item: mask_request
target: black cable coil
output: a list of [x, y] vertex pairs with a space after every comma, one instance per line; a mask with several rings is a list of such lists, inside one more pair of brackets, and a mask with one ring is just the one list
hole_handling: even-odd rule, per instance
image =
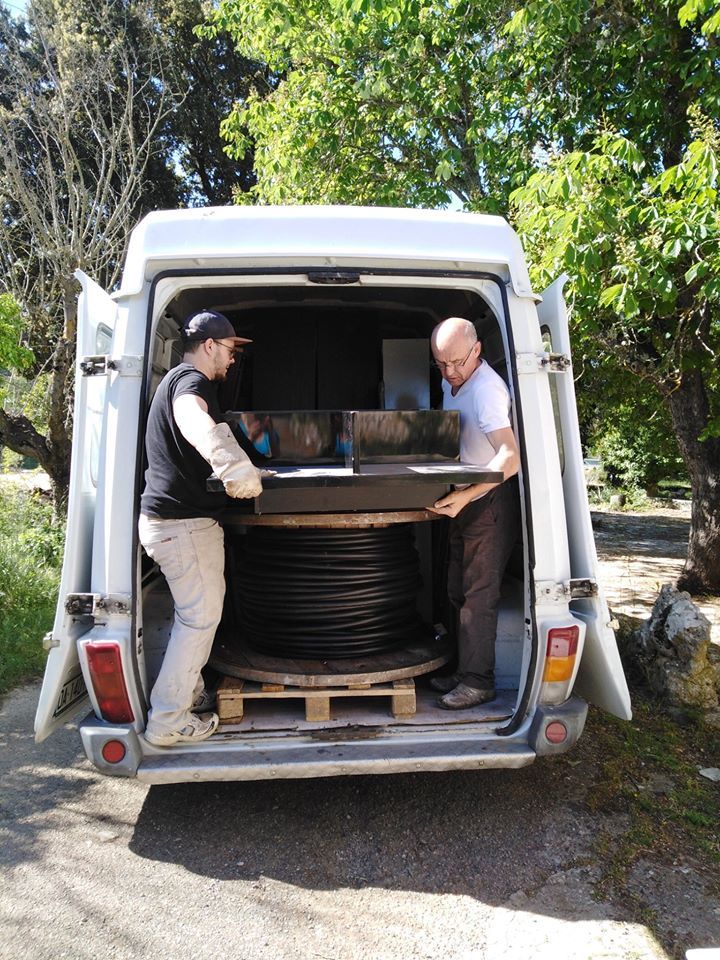
[[243, 639], [256, 651], [273, 656], [316, 659], [354, 658], [393, 650], [417, 639], [423, 628], [416, 606], [416, 594], [421, 585], [418, 554], [413, 544], [411, 524], [400, 524], [385, 528], [351, 529], [282, 529], [259, 527], [249, 528], [238, 564], [238, 611]]

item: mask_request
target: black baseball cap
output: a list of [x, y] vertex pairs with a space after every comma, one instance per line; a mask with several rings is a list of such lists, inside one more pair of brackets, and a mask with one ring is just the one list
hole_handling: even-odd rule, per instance
[[203, 310], [189, 316], [184, 323], [181, 333], [182, 339], [186, 341], [224, 340], [229, 339], [235, 341], [236, 345], [251, 343], [249, 339], [237, 336], [234, 328], [228, 318], [219, 312], [208, 310]]

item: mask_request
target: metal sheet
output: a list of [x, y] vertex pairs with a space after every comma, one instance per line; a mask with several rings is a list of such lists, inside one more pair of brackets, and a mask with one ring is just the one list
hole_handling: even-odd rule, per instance
[[225, 418], [230, 425], [237, 425], [260, 453], [269, 458], [273, 465], [294, 465], [325, 464], [356, 466], [360, 463], [450, 461], [459, 460], [459, 414], [455, 411], [429, 410], [377, 410], [349, 411], [336, 410], [332, 411], [238, 411], [226, 413]]

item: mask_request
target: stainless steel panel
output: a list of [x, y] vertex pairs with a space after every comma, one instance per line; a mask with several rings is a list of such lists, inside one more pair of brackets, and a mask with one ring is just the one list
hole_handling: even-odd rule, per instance
[[253, 443], [257, 450], [276, 464], [350, 464], [386, 462], [445, 461], [459, 459], [459, 414], [455, 411], [427, 410], [336, 411], [238, 411], [226, 413], [225, 418], [230, 424], [236, 424]]

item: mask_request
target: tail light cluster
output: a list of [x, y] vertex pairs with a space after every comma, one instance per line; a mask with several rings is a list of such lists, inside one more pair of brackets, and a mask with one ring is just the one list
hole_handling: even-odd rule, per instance
[[548, 633], [545, 667], [543, 678], [543, 682], [553, 682], [570, 680], [574, 670], [579, 640], [579, 629], [577, 625], [568, 626], [551, 628]]
[[580, 627], [576, 624], [549, 628], [547, 635], [546, 655], [543, 676], [543, 687], [540, 700], [544, 703], [562, 703], [569, 695], [571, 682], [575, 672], [580, 636]]
[[122, 667], [121, 655], [118, 644], [110, 642], [87, 643], [85, 648], [92, 687], [103, 719], [112, 723], [133, 723], [134, 714], [130, 703]]

